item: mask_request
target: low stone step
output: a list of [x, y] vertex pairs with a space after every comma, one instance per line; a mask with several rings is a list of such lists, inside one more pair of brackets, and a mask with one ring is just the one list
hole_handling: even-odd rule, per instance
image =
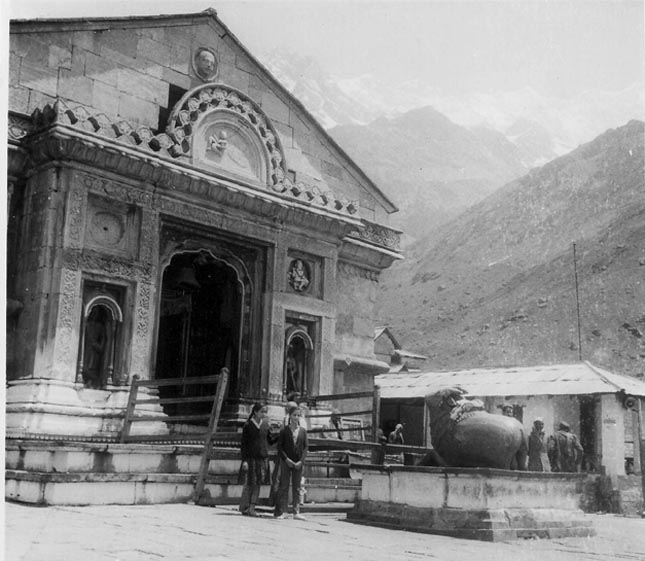
[[[39, 472], [7, 469], [5, 473], [5, 499], [33, 504], [46, 505], [138, 504], [176, 503], [189, 502], [193, 499], [196, 475], [184, 473], [141, 473], [49, 472]], [[328, 486], [323, 483], [305, 482], [307, 501], [315, 503], [354, 503], [360, 496], [360, 484], [346, 482]], [[237, 484], [237, 477], [229, 475], [209, 475], [206, 480], [205, 489], [208, 504], [238, 504], [241, 496], [242, 486]], [[262, 486], [260, 497], [267, 500], [270, 492], [269, 486]]]

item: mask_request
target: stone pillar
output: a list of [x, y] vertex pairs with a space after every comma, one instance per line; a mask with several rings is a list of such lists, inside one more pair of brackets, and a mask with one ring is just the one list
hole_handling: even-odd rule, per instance
[[605, 469], [606, 473], [611, 479], [615, 485], [618, 476], [625, 475], [624, 467], [625, 449], [624, 426], [624, 416], [625, 410], [619, 397], [614, 394], [605, 394], [601, 396], [599, 437], [601, 460], [602, 465]]

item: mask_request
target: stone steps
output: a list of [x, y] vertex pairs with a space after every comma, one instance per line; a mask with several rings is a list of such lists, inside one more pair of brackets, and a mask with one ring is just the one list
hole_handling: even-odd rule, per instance
[[[192, 500], [196, 477], [194, 474], [171, 473], [100, 473], [84, 472], [70, 473], [5, 470], [5, 499], [40, 505], [75, 505], [184, 503]], [[351, 505], [359, 498], [361, 488], [360, 481], [331, 481], [307, 480], [305, 485], [307, 503], [343, 503]], [[216, 475], [207, 477], [205, 488], [206, 499], [199, 504], [238, 504], [243, 486], [238, 485], [235, 477]], [[269, 486], [262, 486], [260, 498], [266, 500], [269, 495]]]
[[[32, 504], [63, 505], [176, 503], [192, 501], [196, 477], [201, 459], [202, 447], [194, 444], [131, 444], [34, 440], [7, 440], [6, 444], [5, 465], [5, 498]], [[209, 504], [237, 504], [243, 488], [236, 483], [240, 462], [238, 448], [223, 447], [214, 449], [214, 458], [210, 460], [206, 488]], [[354, 503], [360, 496], [360, 480], [334, 476], [337, 470], [312, 467], [305, 472], [307, 500], [313, 503]], [[262, 488], [261, 498], [268, 498], [269, 486]]]

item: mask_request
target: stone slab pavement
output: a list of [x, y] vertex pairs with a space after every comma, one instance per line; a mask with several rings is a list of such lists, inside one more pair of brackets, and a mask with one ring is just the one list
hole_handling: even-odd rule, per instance
[[536, 540], [492, 543], [358, 525], [348, 522], [342, 513], [308, 513], [306, 521], [275, 520], [269, 515], [257, 518], [242, 517], [233, 507], [202, 507], [189, 504], [122, 506], [52, 507], [37, 507], [5, 502], [5, 561], [135, 561], [162, 560], [175, 561], [194, 560], [273, 561], [335, 561], [339, 560], [402, 561], [446, 560], [451, 561], [557, 561], [604, 560], [645, 561], [645, 519], [625, 518], [609, 515], [590, 515], [597, 530], [597, 537]]

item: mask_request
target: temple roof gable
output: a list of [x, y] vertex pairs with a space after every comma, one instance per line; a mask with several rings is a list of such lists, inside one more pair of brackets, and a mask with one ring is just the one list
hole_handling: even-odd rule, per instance
[[[59, 102], [94, 126], [94, 132], [128, 128], [128, 136], [139, 137], [138, 146], [152, 142], [153, 149], [209, 173], [215, 173], [277, 190], [290, 189], [298, 195], [327, 198], [344, 208], [360, 207], [359, 216], [375, 223], [383, 223], [397, 208], [337, 144], [303, 106], [242, 44], [218, 17], [214, 9], [209, 9], [197, 14], [44, 20], [17, 20], [11, 22], [11, 58], [10, 111], [28, 115]], [[122, 136], [117, 133], [113, 137], [118, 143]]]

